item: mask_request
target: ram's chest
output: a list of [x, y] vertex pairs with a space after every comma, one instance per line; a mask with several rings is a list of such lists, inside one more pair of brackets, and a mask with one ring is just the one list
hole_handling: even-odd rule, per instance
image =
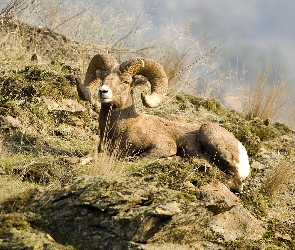
[[140, 143], [140, 138], [143, 136], [141, 131], [136, 127], [138, 126], [133, 126], [132, 121], [129, 123], [128, 124], [125, 120], [124, 122], [121, 122], [117, 123], [116, 130], [116, 137], [120, 138], [123, 143], [128, 144], [139, 145]]
[[140, 119], [132, 118], [128, 119], [126, 119], [119, 121], [116, 123], [116, 127], [114, 129], [114, 138], [120, 138], [121, 142], [121, 144], [128, 145], [129, 148], [132, 144], [132, 147], [136, 149], [140, 149], [145, 148], [150, 146], [152, 142], [152, 137], [155, 140], [156, 135], [155, 134], [146, 123], [143, 124]]

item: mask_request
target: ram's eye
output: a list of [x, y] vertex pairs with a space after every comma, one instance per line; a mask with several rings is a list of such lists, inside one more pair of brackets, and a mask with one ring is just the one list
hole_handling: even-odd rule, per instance
[[122, 81], [123, 84], [129, 84], [129, 81], [125, 80], [126, 81]]

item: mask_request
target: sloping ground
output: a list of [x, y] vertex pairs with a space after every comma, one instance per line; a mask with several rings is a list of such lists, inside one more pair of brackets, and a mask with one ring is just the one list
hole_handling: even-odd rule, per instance
[[23, 62], [31, 59], [35, 52], [39, 56], [34, 58], [39, 60], [39, 63], [58, 62], [66, 63], [71, 62], [71, 66], [83, 69], [87, 67], [90, 56], [105, 48], [89, 44], [86, 45], [78, 43], [62, 35], [48, 29], [43, 29], [28, 25], [18, 20], [4, 16], [0, 16], [0, 34], [1, 38], [0, 43], [0, 56], [2, 60], [1, 68], [9, 68], [14, 64], [14, 69], [18, 69], [20, 65], [23, 66]]
[[[45, 52], [41, 62], [31, 62], [25, 58], [15, 65], [5, 60], [1, 62], [0, 87], [0, 219], [1, 223], [0, 236], [0, 249], [239, 249], [295, 249], [295, 182], [294, 177], [295, 145], [294, 132], [281, 124], [273, 124], [259, 119], [249, 120], [237, 113], [223, 108], [218, 101], [201, 99], [185, 94], [170, 93], [169, 102], [157, 109], [146, 110], [138, 103], [138, 109], [163, 117], [191, 122], [217, 122], [234, 133], [245, 145], [250, 156], [252, 170], [251, 177], [247, 181], [244, 192], [236, 196], [228, 190], [226, 176], [214, 166], [203, 160], [197, 159], [180, 159], [176, 158], [144, 161], [136, 159], [116, 159], [115, 155], [110, 158], [94, 156], [92, 162], [87, 156], [95, 150], [97, 143], [97, 114], [93, 109], [100, 109], [78, 100], [75, 85], [76, 75], [84, 75], [74, 60], [72, 65], [63, 63], [73, 58], [52, 60]], [[47, 32], [41, 31], [42, 37]], [[49, 41], [53, 38], [44, 36]]]

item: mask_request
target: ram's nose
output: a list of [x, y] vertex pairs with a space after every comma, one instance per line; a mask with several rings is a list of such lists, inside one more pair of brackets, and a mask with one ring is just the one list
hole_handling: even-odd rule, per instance
[[99, 94], [102, 94], [100, 95], [107, 93], [109, 91], [106, 89], [99, 89]]
[[99, 98], [102, 103], [106, 102], [110, 102], [113, 96], [111, 89], [107, 86], [105, 85], [103, 85], [99, 88], [98, 93]]

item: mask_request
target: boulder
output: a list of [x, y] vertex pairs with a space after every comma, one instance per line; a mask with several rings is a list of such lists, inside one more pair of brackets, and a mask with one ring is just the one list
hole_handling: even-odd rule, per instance
[[[217, 237], [224, 241], [232, 241], [241, 238], [246, 239], [259, 240], [266, 230], [263, 226], [263, 222], [257, 219], [246, 209], [242, 205], [239, 201], [238, 197], [227, 189], [223, 183], [219, 183], [217, 184], [209, 184], [200, 188], [205, 191], [206, 191], [208, 195], [205, 200], [206, 200], [206, 207], [214, 213], [214, 216], [211, 222], [209, 223], [207, 231], [213, 232]], [[210, 197], [208, 200], [208, 196]]]
[[[218, 242], [232, 241], [238, 238], [253, 239], [260, 239], [264, 231], [261, 222], [252, 216], [241, 204], [238, 197], [232, 193], [222, 184], [209, 184], [199, 189], [195, 188], [194, 192], [190, 193], [185, 190], [179, 191], [160, 186], [150, 178], [138, 175], [128, 176], [102, 175], [98, 177], [86, 176], [78, 180], [73, 184], [57, 190], [36, 190], [26, 195], [27, 199], [21, 198], [22, 205], [15, 199], [12, 206], [9, 202], [2, 204], [2, 210], [8, 213], [17, 212], [25, 214], [28, 222], [32, 227], [53, 238], [56, 243], [65, 246], [72, 246], [78, 249], [184, 249], [225, 249]], [[5, 211], [13, 206], [13, 211]], [[212, 243], [209, 239], [215, 239]]]
[[54, 112], [67, 112], [75, 114], [79, 114], [85, 112], [86, 110], [86, 108], [75, 100], [69, 99], [62, 99], [62, 101], [58, 102], [44, 96], [43, 95], [42, 100], [43, 102], [49, 111]]
[[23, 125], [22, 125], [21, 121], [17, 118], [15, 118], [9, 115], [5, 116], [2, 116], [1, 114], [0, 119], [0, 128], [5, 129], [21, 129]]

